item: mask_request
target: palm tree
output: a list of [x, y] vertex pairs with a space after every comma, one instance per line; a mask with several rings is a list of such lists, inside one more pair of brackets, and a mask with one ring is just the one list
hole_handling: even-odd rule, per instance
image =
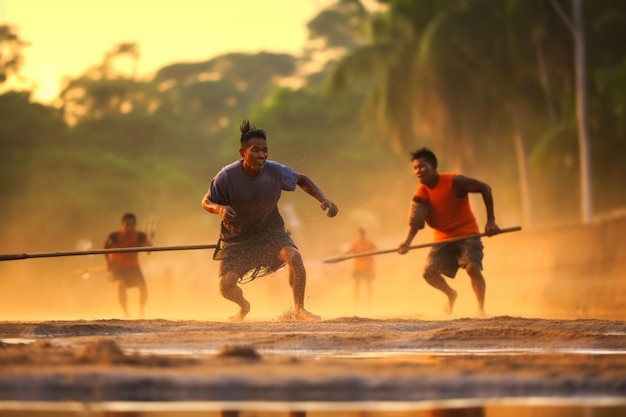
[[[394, 148], [407, 149], [417, 138], [433, 141], [449, 155], [450, 165], [460, 170], [475, 167], [486, 148], [501, 149], [508, 146], [499, 138], [511, 137], [517, 166], [524, 222], [527, 226], [533, 223], [528, 153], [534, 146], [534, 137], [542, 137], [542, 132], [562, 129], [558, 122], [550, 81], [551, 74], [559, 70], [560, 60], [545, 59], [545, 51], [552, 53], [559, 44], [550, 38], [552, 28], [549, 11], [542, 2], [522, 0], [491, 1], [487, 0], [409, 3], [389, 0], [390, 8], [387, 14], [373, 16], [373, 42], [351, 52], [338, 64], [332, 79], [334, 87], [340, 89], [364, 79], [373, 84], [370, 96], [378, 111], [394, 133]], [[398, 61], [403, 64], [398, 71]]]
[[[451, 164], [461, 171], [477, 157], [476, 152], [485, 130], [505, 128], [499, 124], [489, 126], [485, 121], [504, 117], [503, 110], [509, 109], [514, 131], [523, 200], [527, 205], [522, 212], [529, 223], [530, 192], [523, 140], [521, 106], [516, 101], [510, 78], [512, 63], [504, 51], [506, 37], [493, 37], [493, 27], [502, 28], [502, 17], [495, 13], [498, 9], [491, 2], [478, 1], [469, 6], [466, 2], [460, 1], [434, 7], [425, 2], [416, 2], [412, 10], [391, 8], [388, 14], [372, 16], [373, 42], [351, 52], [339, 63], [332, 77], [332, 85], [336, 90], [362, 79], [369, 79], [373, 84], [370, 95], [370, 104], [387, 124], [392, 133], [392, 145], [396, 150], [405, 151], [414, 146], [417, 138], [435, 141], [440, 149], [449, 150]], [[488, 29], [480, 34], [480, 25]], [[503, 101], [508, 102], [507, 106], [498, 105]], [[472, 37], [481, 39], [472, 42]]]
[[414, 106], [412, 102], [412, 94], [415, 90], [415, 72], [414, 67], [417, 49], [418, 38], [410, 22], [402, 16], [386, 13], [374, 13], [369, 16], [369, 32], [370, 42], [353, 49], [338, 62], [330, 74], [329, 83], [331, 91], [338, 93], [343, 92], [357, 85], [368, 90], [365, 111], [374, 117], [375, 121], [386, 126], [391, 133], [391, 147], [398, 153], [404, 152], [414, 146], [415, 138], [412, 120]]

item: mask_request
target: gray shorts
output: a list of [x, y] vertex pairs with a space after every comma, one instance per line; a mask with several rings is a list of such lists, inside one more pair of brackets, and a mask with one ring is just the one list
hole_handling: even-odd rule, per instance
[[125, 283], [126, 287], [130, 288], [135, 287], [145, 286], [145, 280], [141, 270], [139, 267], [131, 267], [133, 268], [119, 269], [113, 269], [111, 270], [113, 281], [121, 281]]
[[426, 260], [425, 270], [431, 270], [449, 277], [454, 278], [459, 268], [466, 268], [468, 264], [473, 263], [478, 265], [482, 270], [483, 249], [483, 245], [480, 238], [470, 238], [456, 242], [434, 246], [431, 250]]
[[361, 280], [366, 281], [372, 280], [375, 278], [375, 274], [374, 269], [370, 268], [367, 269], [358, 271], [355, 271], [352, 273], [352, 277], [357, 280]]

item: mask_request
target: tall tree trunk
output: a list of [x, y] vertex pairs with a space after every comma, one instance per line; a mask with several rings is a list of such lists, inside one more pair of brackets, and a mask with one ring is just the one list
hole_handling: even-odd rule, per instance
[[524, 144], [524, 137], [521, 119], [521, 112], [517, 103], [510, 103], [509, 108], [512, 116], [514, 140], [518, 170], [522, 204], [522, 210], [523, 222], [525, 226], [530, 227], [533, 225], [531, 213], [532, 204], [530, 192], [527, 156]]
[[573, 19], [569, 19], [556, 0], [549, 0], [553, 7], [570, 31], [573, 37], [575, 53], [576, 97], [576, 107], [578, 134], [579, 152], [580, 178], [581, 218], [583, 224], [589, 224], [592, 219], [592, 199], [589, 139], [587, 117], [586, 92], [586, 64], [585, 66], [586, 54], [584, 36], [583, 16], [582, 7], [582, 0], [572, 0], [572, 11]]
[[541, 85], [544, 92], [544, 95], [549, 118], [552, 125], [555, 125], [557, 120], [556, 113], [551, 91], [550, 83], [545, 62], [545, 58], [543, 48], [539, 41], [536, 46], [536, 50], [537, 62], [540, 80]]
[[585, 63], [586, 59], [582, 6], [582, 0], [572, 0], [573, 8], [574, 41], [575, 45], [575, 57], [576, 79], [578, 135], [581, 183], [581, 212], [583, 225], [591, 222], [592, 218], [592, 200], [591, 177], [589, 143], [590, 141], [588, 131], [587, 115], [586, 92], [586, 67]]

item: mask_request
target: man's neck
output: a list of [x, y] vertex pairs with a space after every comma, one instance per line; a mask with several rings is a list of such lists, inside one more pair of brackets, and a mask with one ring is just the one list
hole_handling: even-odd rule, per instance
[[433, 188], [437, 186], [440, 177], [438, 173], [435, 173], [432, 179], [431, 179], [426, 183], [424, 184], [429, 188]]
[[251, 177], [255, 177], [259, 175], [262, 169], [254, 166], [251, 166], [247, 164], [242, 159], [241, 167], [245, 174]]

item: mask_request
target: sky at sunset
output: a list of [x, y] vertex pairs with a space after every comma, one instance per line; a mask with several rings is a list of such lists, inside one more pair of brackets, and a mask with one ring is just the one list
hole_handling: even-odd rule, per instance
[[77, 76], [93, 65], [100, 63], [106, 53], [122, 42], [137, 42], [140, 50], [139, 77], [149, 77], [156, 70], [171, 63], [203, 61], [226, 52], [255, 52], [260, 50], [298, 54], [305, 44], [308, 35], [306, 24], [323, 7], [329, 4], [331, 0], [0, 0], [0, 24], [16, 25], [21, 39], [30, 43], [23, 51], [25, 61], [21, 73], [27, 80], [27, 85], [35, 85], [34, 99], [47, 102], [57, 96], [63, 76]]

